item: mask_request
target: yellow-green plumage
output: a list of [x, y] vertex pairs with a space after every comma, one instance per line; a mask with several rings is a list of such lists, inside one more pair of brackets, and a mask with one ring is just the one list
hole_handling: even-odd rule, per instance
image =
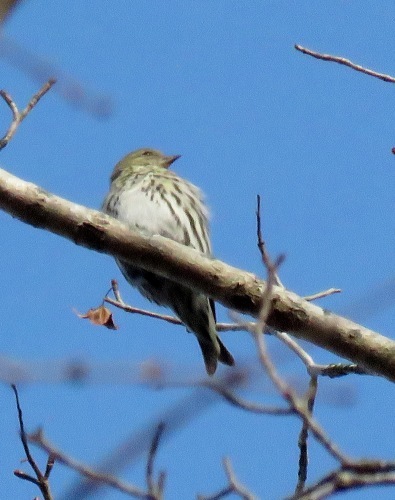
[[[103, 204], [104, 211], [125, 223], [131, 228], [147, 235], [159, 234], [183, 244], [194, 248], [207, 255], [211, 255], [211, 249], [208, 226], [208, 210], [203, 201], [202, 193], [197, 187], [178, 176], [167, 168], [180, 156], [165, 156], [159, 151], [147, 148], [138, 150], [129, 154], [116, 165], [111, 177], [110, 191]], [[215, 310], [213, 301], [200, 292], [186, 286], [118, 260], [117, 262], [122, 272], [129, 283], [138, 288], [140, 292], [150, 300], [158, 304], [170, 307], [190, 331], [196, 335], [203, 355], [207, 372], [211, 375], [215, 372], [218, 360], [229, 365], [235, 364], [233, 358], [217, 336], [215, 324]]]

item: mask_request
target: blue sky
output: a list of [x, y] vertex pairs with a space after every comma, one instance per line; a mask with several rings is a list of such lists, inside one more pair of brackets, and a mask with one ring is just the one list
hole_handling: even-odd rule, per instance
[[[183, 157], [173, 165], [175, 171], [203, 188], [212, 212], [212, 242], [217, 257], [233, 265], [264, 276], [255, 240], [255, 195], [262, 196], [264, 235], [271, 254], [286, 253], [280, 276], [287, 287], [302, 295], [335, 286], [343, 290], [342, 294], [323, 300], [320, 305], [344, 313], [387, 336], [392, 336], [395, 313], [394, 300], [384, 309], [365, 317], [363, 307], [350, 309], [353, 303], [394, 278], [395, 239], [394, 220], [395, 157], [390, 153], [395, 141], [392, 105], [395, 86], [337, 65], [316, 60], [294, 51], [295, 42], [321, 52], [341, 55], [370, 68], [395, 75], [393, 31], [395, 7], [392, 1], [360, 2], [208, 1], [95, 2], [47, 2], [35, 0], [23, 2], [4, 27], [6, 36], [87, 88], [90, 96], [112, 100], [113, 114], [100, 119], [68, 103], [53, 90], [40, 102], [1, 154], [1, 167], [58, 195], [96, 209], [106, 193], [111, 168], [127, 152], [146, 145]], [[124, 282], [112, 259], [86, 250], [60, 238], [25, 225], [0, 212], [2, 305], [2, 356], [39, 365], [74, 360], [117, 368], [122, 361], [135, 368], [140, 361], [155, 358], [169, 364], [176, 373], [201, 375], [205, 374], [197, 342], [181, 328], [116, 311], [117, 333], [101, 329], [76, 318], [73, 308], [83, 311], [101, 302], [112, 278], [118, 278], [125, 301], [144, 308], [150, 305]], [[229, 455], [240, 480], [261, 498], [281, 498], [293, 491], [297, 472], [297, 437], [300, 426], [296, 419], [249, 415], [218, 401], [162, 445], [157, 466], [168, 471], [167, 498], [193, 498], [198, 493], [214, 493], [226, 483], [220, 460]], [[19, 391], [28, 430], [41, 425], [49, 438], [70, 455], [92, 464], [142, 425], [188, 394], [190, 390], [168, 389], [156, 391], [135, 385], [96, 381], [77, 386], [53, 383], [27, 385]], [[323, 382], [315, 413], [335, 441], [350, 455], [395, 458], [393, 385], [380, 378], [352, 377], [336, 382]], [[1, 387], [3, 444], [0, 454], [0, 497], [30, 498], [37, 493], [33, 486], [12, 477], [23, 455], [12, 392], [5, 384]], [[0, 60], [0, 87], [8, 90], [21, 108], [41, 84], [4, 56]], [[244, 332], [222, 334], [225, 342], [237, 360], [256, 366], [253, 342]], [[282, 372], [303, 382], [304, 369], [281, 345], [269, 343]], [[310, 481], [318, 479], [335, 465], [319, 447], [312, 443]], [[53, 491], [59, 496], [71, 485], [76, 475], [56, 464], [52, 479]], [[278, 401], [268, 392], [264, 376], [244, 395], [257, 400]], [[383, 488], [344, 495], [348, 498], [394, 498], [394, 490]], [[143, 460], [121, 477], [143, 486]], [[316, 360], [330, 362], [336, 358], [313, 347], [307, 347]], [[5, 131], [10, 119], [9, 110], [0, 103], [0, 128]], [[114, 499], [123, 497], [107, 489], [99, 498]], [[227, 321], [227, 312], [219, 307], [219, 319]]]

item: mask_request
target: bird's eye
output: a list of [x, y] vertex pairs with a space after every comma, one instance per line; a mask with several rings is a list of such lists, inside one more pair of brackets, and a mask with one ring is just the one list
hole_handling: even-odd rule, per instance
[[152, 152], [147, 150], [148, 151], [144, 151], [143, 154], [143, 156], [151, 156], [152, 154]]

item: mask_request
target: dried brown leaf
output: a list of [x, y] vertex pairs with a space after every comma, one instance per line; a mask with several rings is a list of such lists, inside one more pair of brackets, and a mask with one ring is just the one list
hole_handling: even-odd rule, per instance
[[77, 313], [78, 317], [85, 319], [89, 319], [93, 324], [101, 326], [105, 326], [106, 328], [114, 330], [119, 329], [114, 322], [112, 312], [108, 308], [103, 305], [96, 308], [89, 309], [87, 313], [83, 314]]

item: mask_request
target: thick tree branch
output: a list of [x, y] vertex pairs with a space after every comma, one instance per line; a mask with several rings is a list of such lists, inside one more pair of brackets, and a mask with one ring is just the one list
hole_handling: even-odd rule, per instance
[[[265, 282], [251, 274], [228, 265], [218, 260], [210, 259], [189, 248], [160, 236], [144, 237], [127, 229], [123, 224], [101, 213], [70, 202], [45, 191], [36, 185], [24, 181], [0, 169], [0, 208], [30, 225], [50, 231], [89, 249], [115, 256], [179, 282], [192, 286], [206, 293], [228, 308], [255, 316], [259, 314]], [[362, 366], [367, 370], [395, 381], [395, 342], [347, 319], [334, 314], [306, 301], [294, 293], [273, 285], [271, 308], [267, 323], [269, 327], [279, 330], [289, 332]]]

